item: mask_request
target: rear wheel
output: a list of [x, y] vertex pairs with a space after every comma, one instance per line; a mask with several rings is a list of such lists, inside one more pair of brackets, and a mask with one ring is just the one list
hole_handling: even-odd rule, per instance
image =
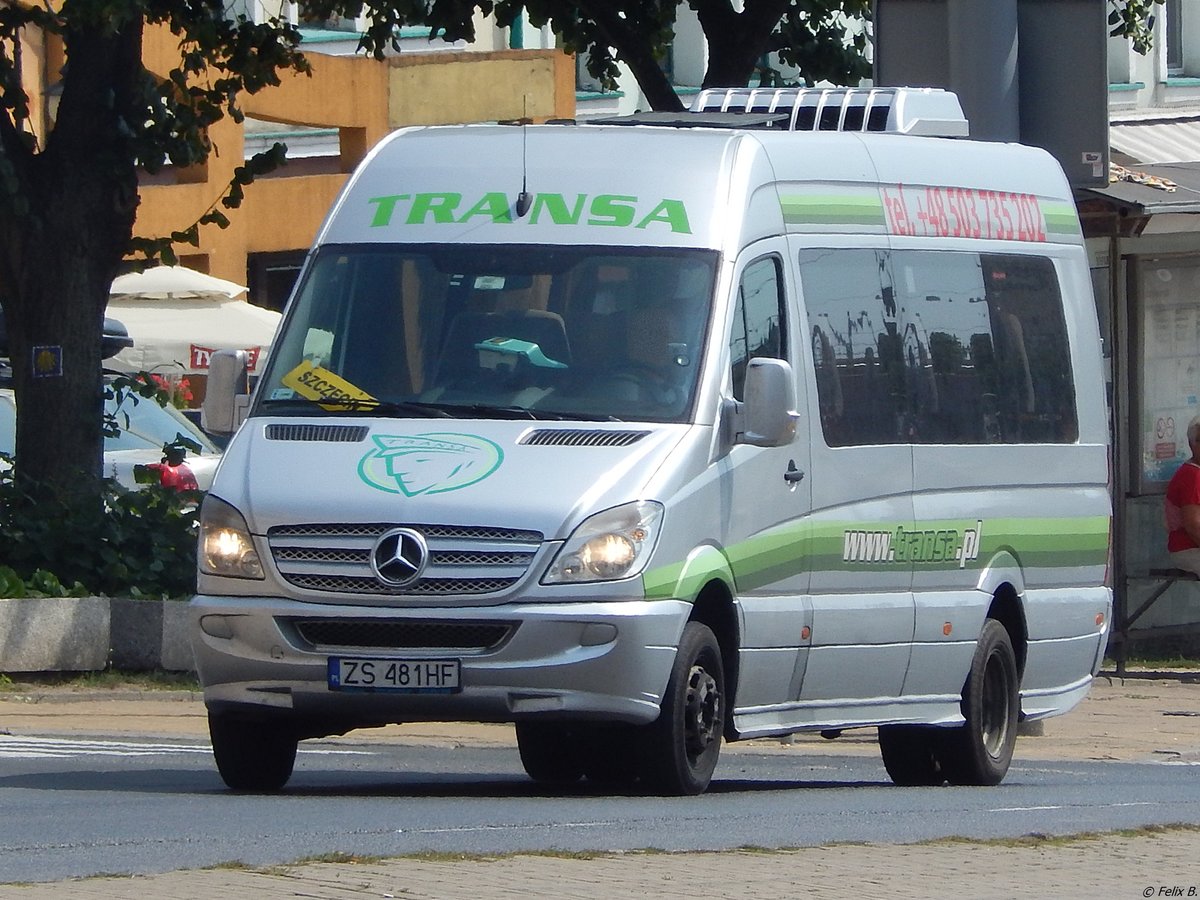
[[220, 715], [210, 713], [208, 718], [210, 735], [214, 756], [219, 773], [230, 789], [254, 792], [273, 792], [283, 788], [292, 774], [299, 740], [286, 725]]
[[927, 726], [894, 725], [878, 727], [879, 744], [884, 765], [893, 782], [898, 785], [911, 786], [933, 786], [942, 784], [947, 780], [941, 764], [941, 755], [945, 730]]
[[662, 702], [659, 718], [642, 732], [644, 773], [647, 789], [673, 795], [692, 795], [702, 793], [708, 786], [719, 756], [725, 713], [725, 681], [720, 647], [712, 631], [700, 622], [689, 622], [685, 627]]
[[1010, 766], [1016, 741], [1019, 706], [1019, 684], [1015, 654], [1007, 631], [998, 620], [988, 619], [981, 633], [963, 695], [962, 704], [965, 724], [947, 733], [947, 745], [943, 764], [950, 784], [967, 785], [994, 785], [1001, 782]]
[[571, 784], [578, 781], [584, 772], [580, 750], [580, 738], [575, 727], [568, 723], [532, 722], [517, 722], [516, 735], [521, 762], [527, 774], [535, 781], [546, 784]]

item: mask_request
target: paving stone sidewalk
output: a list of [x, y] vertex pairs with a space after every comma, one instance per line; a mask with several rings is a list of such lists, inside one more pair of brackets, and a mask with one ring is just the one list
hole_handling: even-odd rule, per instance
[[477, 900], [481, 898], [665, 898], [801, 898], [921, 898], [1040, 898], [1103, 898], [1177, 897], [1200, 896], [1200, 831], [1187, 830], [1137, 836], [995, 844], [945, 842], [917, 845], [842, 845], [786, 851], [667, 854], [624, 854], [587, 859], [524, 855], [492, 859], [429, 861], [406, 859], [359, 863], [323, 863], [258, 870], [212, 869], [120, 878], [100, 878], [20, 886], [0, 886], [0, 896], [8, 900], [150, 900], [160, 898], [279, 900], [286, 898], [412, 898], [416, 900]]
[[[911, 845], [840, 845], [769, 852], [673, 853], [624, 853], [591, 857], [524, 855], [497, 858], [349, 860], [255, 869], [231, 867], [132, 877], [105, 877], [25, 885], [0, 884], [0, 898], [107, 900], [254, 898], [435, 898], [708, 898], [1071, 898], [1200, 897], [1200, 827], [1184, 827], [1064, 839], [1029, 838], [1003, 842], [943, 841]], [[1200, 673], [1132, 673], [1122, 681], [1104, 673], [1080, 708], [1021, 738], [1016, 755], [1028, 759], [1200, 760]], [[195, 695], [47, 692], [0, 696], [0, 730], [22, 733], [191, 735], [204, 734], [203, 706]], [[355, 733], [359, 740], [512, 742], [510, 727], [430, 725]], [[873, 737], [866, 732], [820, 745], [823, 752], [876, 753]], [[792, 743], [754, 742], [756, 751], [801, 752], [819, 738], [804, 736]]]

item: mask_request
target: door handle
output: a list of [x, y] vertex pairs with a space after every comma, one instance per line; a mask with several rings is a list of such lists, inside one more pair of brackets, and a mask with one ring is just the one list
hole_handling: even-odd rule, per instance
[[794, 460], [789, 460], [787, 470], [784, 475], [785, 482], [792, 484], [798, 484], [804, 477], [805, 473], [801, 470], [797, 469]]

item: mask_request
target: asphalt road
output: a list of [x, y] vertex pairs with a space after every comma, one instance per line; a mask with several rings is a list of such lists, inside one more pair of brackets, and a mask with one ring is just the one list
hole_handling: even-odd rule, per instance
[[389, 857], [426, 851], [486, 854], [533, 850], [724, 849], [746, 846], [784, 848], [843, 842], [905, 843], [946, 836], [984, 838], [1097, 831], [1157, 824], [1200, 823], [1200, 784], [1192, 760], [1137, 762], [1017, 759], [1004, 784], [994, 788], [902, 788], [891, 785], [875, 753], [813, 753], [811, 748], [727, 748], [708, 794], [694, 798], [611, 796], [583, 785], [569, 791], [548, 791], [526, 779], [512, 746], [422, 746], [376, 741], [333, 740], [302, 743], [295, 775], [283, 794], [267, 797], [231, 794], [222, 787], [204, 739], [0, 736], [0, 882], [45, 881], [104, 873], [155, 873], [238, 861], [257, 867], [337, 852]]

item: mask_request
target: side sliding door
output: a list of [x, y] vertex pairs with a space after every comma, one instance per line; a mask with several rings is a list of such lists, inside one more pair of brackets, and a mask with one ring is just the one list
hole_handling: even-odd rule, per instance
[[806, 343], [814, 377], [809, 392], [812, 459], [812, 545], [810, 587], [813, 610], [812, 643], [799, 699], [812, 704], [815, 723], [825, 708], [842, 706], [837, 715], [843, 723], [895, 718], [884, 708], [901, 695], [909, 662], [914, 628], [914, 605], [911, 587], [912, 568], [904, 553], [914, 523], [911, 437], [914, 348], [906, 333], [905, 310], [900, 308], [890, 279], [886, 246], [864, 247], [860, 236], [854, 246], [805, 247], [797, 255]]

